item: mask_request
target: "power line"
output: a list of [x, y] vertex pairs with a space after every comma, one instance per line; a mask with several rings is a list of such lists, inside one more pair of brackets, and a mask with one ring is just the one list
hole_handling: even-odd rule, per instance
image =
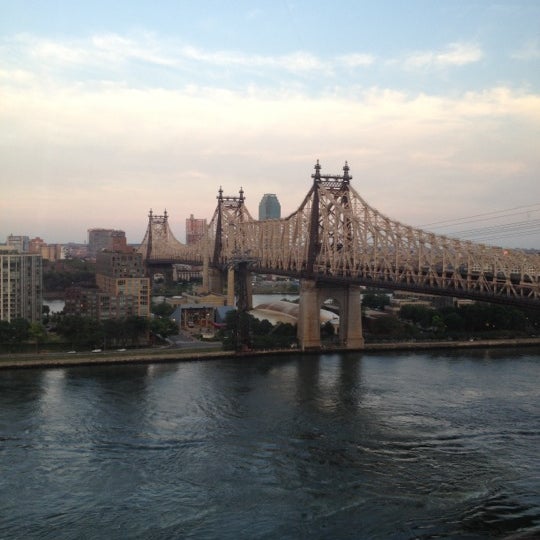
[[452, 235], [467, 236], [475, 236], [489, 234], [496, 234], [513, 231], [517, 233], [524, 231], [540, 229], [540, 219], [536, 219], [534, 220], [530, 220], [505, 224], [495, 225], [453, 232]]
[[[535, 231], [523, 232], [519, 234], [511, 233], [500, 235], [481, 237], [476, 237], [473, 241], [485, 241], [490, 240], [490, 241], [503, 239], [508, 238], [520, 238], [525, 236], [529, 236], [534, 234], [538, 234], [539, 230], [533, 230]], [[471, 237], [470, 240], [473, 240]]]
[[[540, 203], [535, 203], [531, 205], [520, 206], [507, 209], [468, 216], [434, 222], [418, 226], [418, 228], [424, 228], [428, 227], [433, 228], [439, 228], [454, 225], [459, 225], [481, 221], [486, 221], [492, 219], [500, 219], [522, 214], [527, 212], [527, 208], [529, 212], [534, 208], [536, 210], [540, 210]], [[521, 212], [516, 212], [508, 215], [507, 212], [511, 212], [515, 210], [524, 210]]]

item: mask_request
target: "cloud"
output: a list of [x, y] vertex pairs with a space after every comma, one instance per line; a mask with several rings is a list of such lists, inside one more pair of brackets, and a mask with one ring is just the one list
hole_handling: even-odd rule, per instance
[[295, 71], [299, 70], [304, 71], [319, 70], [324, 67], [324, 63], [314, 55], [302, 52], [297, 52], [280, 56], [269, 56], [249, 54], [231, 51], [205, 51], [195, 47], [189, 46], [181, 48], [182, 57], [222, 67], [229, 66], [237, 66], [251, 68], [278, 68], [290, 71]]
[[337, 62], [349, 68], [353, 68], [360, 67], [371, 66], [375, 62], [375, 58], [373, 55], [369, 54], [354, 53], [352, 54], [342, 55], [337, 58]]
[[439, 67], [462, 66], [480, 61], [483, 57], [483, 51], [478, 45], [467, 43], [451, 43], [443, 51], [425, 51], [413, 53], [405, 59], [404, 66], [409, 69]]
[[[113, 68], [118, 70], [120, 65], [141, 62], [160, 67], [167, 67], [174, 70], [187, 69], [193, 74], [203, 66], [207, 66], [214, 77], [220, 72], [215, 69], [259, 70], [261, 74], [265, 72], [282, 72], [293, 74], [318, 73], [327, 76], [332, 75], [334, 69], [347, 69], [371, 66], [376, 59], [372, 54], [358, 52], [332, 57], [321, 57], [306, 51], [294, 51], [280, 55], [267, 55], [231, 50], [210, 50], [172, 40], [159, 39], [151, 33], [140, 33], [132, 37], [108, 33], [94, 35], [89, 37], [62, 41], [41, 38], [26, 34], [20, 34], [14, 37], [7, 37], [1, 42], [0, 49], [5, 51], [3, 62], [24, 63], [43, 73], [61, 67], [68, 69], [92, 69], [95, 77], [97, 68], [105, 74]], [[69, 77], [69, 70], [63, 73], [57, 71], [55, 76]], [[77, 76], [81, 77], [80, 71]]]
[[[309, 188], [311, 168], [318, 158], [326, 172], [338, 172], [346, 159], [351, 165], [355, 188], [384, 213], [407, 223], [435, 221], [430, 216], [453, 214], [452, 204], [463, 214], [469, 204], [488, 204], [490, 198], [502, 197], [499, 208], [514, 199], [540, 197], [535, 174], [540, 162], [530, 142], [540, 127], [540, 96], [500, 88], [449, 98], [373, 88], [352, 98], [341, 96], [312, 97], [285, 93], [247, 93], [201, 87], [184, 92], [160, 89], [137, 90], [117, 85], [104, 85], [100, 88], [82, 89], [75, 87], [7, 92], [0, 118], [1, 177], [9, 179], [4, 192], [8, 200], [21, 196], [21, 185], [26, 193], [62, 193], [56, 203], [54, 197], [47, 199], [47, 212], [58, 213], [69, 206], [70, 193], [85, 206], [99, 210], [86, 219], [103, 219], [107, 215], [125, 216], [126, 223], [145, 215], [149, 207], [165, 206], [175, 215], [211, 215], [218, 185], [233, 194], [243, 185], [252, 213], [265, 190], [279, 193], [285, 214], [295, 209]], [[521, 185], [522, 191], [510, 192], [509, 185]], [[415, 205], [403, 205], [413, 194]]]
[[99, 54], [103, 54], [106, 58], [126, 61], [131, 59], [140, 60], [153, 64], [165, 66], [173, 66], [178, 62], [160, 49], [161, 45], [155, 40], [151, 34], [143, 34], [141, 42], [115, 34], [104, 34], [91, 37], [91, 43]]
[[62, 41], [36, 37], [28, 34], [19, 34], [12, 38], [5, 38], [3, 48], [10, 51], [12, 56], [35, 61], [44, 69], [48, 66], [85, 67], [106, 66], [107, 62], [117, 64], [135, 60], [158, 65], [171, 66], [176, 63], [175, 59], [170, 57], [162, 51], [163, 44], [159, 43], [149, 32], [138, 35], [136, 39], [109, 33], [95, 35], [86, 39], [82, 38]]
[[536, 38], [527, 41], [517, 50], [511, 54], [511, 58], [523, 61], [536, 60], [540, 58], [540, 38]]
[[[348, 159], [355, 189], [371, 204], [390, 217], [411, 225], [513, 206], [540, 199], [537, 175], [540, 165], [536, 144], [540, 123], [540, 95], [502, 85], [447, 96], [434, 92], [410, 92], [389, 87], [363, 87], [345, 82], [315, 91], [280, 76], [281, 85], [248, 83], [239, 89], [186, 77], [183, 83], [167, 89], [159, 77], [139, 85], [125, 81], [123, 72], [115, 79], [107, 78], [101, 70], [92, 71], [92, 78], [68, 77], [60, 65], [79, 70], [104, 63], [130, 65], [133, 60], [169, 70], [203, 66], [273, 71], [338, 74], [340, 69], [363, 69], [381, 60], [361, 53], [325, 58], [302, 52], [272, 56], [226, 51], [209, 51], [176, 43], [168, 47], [149, 34], [136, 39], [111, 33], [68, 43], [21, 37], [14, 55], [0, 55], [1, 102], [0, 107], [0, 177], [5, 179], [0, 207], [1, 233], [40, 235], [48, 241], [84, 240], [87, 228], [103, 226], [125, 229], [131, 242], [141, 240], [149, 207], [160, 212], [167, 207], [175, 232], [192, 212], [197, 217], [211, 217], [219, 186], [233, 196], [243, 186], [250, 211], [256, 216], [258, 203], [265, 191], [278, 194], [284, 215], [295, 211], [310, 187], [312, 166], [320, 158], [324, 173], [337, 173]], [[417, 66], [456, 65], [481, 57], [481, 51], [457, 45], [431, 55]], [[65, 226], [69, 214], [72, 226]]]

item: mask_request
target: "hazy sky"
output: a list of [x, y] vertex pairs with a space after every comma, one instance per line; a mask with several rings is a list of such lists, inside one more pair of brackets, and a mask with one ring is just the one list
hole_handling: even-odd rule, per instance
[[[315, 162], [319, 158], [323, 173], [338, 173], [347, 159], [353, 176], [352, 185], [368, 203], [393, 219], [440, 232], [461, 230], [452, 222], [443, 227], [428, 224], [489, 213], [498, 218], [504, 210], [510, 223], [524, 223], [490, 231], [489, 243], [540, 248], [540, 135], [540, 4], [539, 0], [393, 1], [240, 1], [34, 0], [0, 0], [0, 243], [11, 233], [40, 236], [49, 242], [86, 241], [88, 227], [121, 228], [131, 243], [142, 241], [150, 207], [158, 214], [167, 209], [174, 234], [183, 242], [186, 217], [212, 217], [219, 187], [232, 196], [243, 186], [249, 211], [257, 218], [259, 201], [264, 193], [277, 193], [284, 216], [294, 211], [308, 191]], [[491, 224], [472, 220], [460, 229], [474, 229]]]

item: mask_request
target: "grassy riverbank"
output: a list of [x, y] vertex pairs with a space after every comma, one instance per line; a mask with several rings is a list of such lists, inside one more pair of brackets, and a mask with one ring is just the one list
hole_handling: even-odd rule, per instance
[[[318, 350], [302, 351], [297, 349], [254, 351], [238, 354], [232, 351], [199, 348], [193, 349], [156, 348], [152, 349], [131, 350], [123, 351], [84, 352], [72, 354], [68, 353], [6, 354], [0, 355], [0, 369], [41, 368], [81, 366], [112, 364], [159, 363], [238, 357], [252, 357], [285, 354], [310, 354], [334, 351], [351, 351], [343, 348], [325, 348]], [[481, 340], [467, 341], [444, 341], [369, 343], [360, 352], [415, 350], [473, 348], [516, 347], [538, 347], [540, 352], [540, 338], [522, 338], [518, 339]]]

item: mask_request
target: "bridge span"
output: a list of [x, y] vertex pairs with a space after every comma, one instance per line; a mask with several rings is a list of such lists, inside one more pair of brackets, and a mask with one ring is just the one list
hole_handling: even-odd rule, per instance
[[298, 322], [298, 337], [303, 348], [321, 346], [317, 313], [322, 302], [329, 297], [337, 300], [341, 309], [340, 342], [348, 348], [363, 348], [360, 309], [360, 290], [365, 286], [457, 297], [540, 309], [540, 256], [515, 249], [507, 249], [439, 235], [392, 220], [368, 204], [351, 186], [352, 177], [347, 162], [339, 175], [323, 175], [318, 160], [313, 170], [311, 187], [296, 211], [286, 218], [261, 221], [253, 219], [245, 205], [244, 191], [240, 189], [238, 196], [225, 196], [220, 187], [217, 197], [217, 205], [203, 238], [196, 245], [186, 245], [176, 239], [169, 228], [167, 212], [158, 216], [150, 211], [147, 231], [138, 251], [142, 253], [148, 266], [181, 263], [203, 265], [203, 286], [207, 291], [222, 292], [225, 283], [232, 284], [230, 275], [235, 273], [239, 300], [246, 306], [249, 273], [263, 273], [288, 276], [300, 279], [300, 314]]

